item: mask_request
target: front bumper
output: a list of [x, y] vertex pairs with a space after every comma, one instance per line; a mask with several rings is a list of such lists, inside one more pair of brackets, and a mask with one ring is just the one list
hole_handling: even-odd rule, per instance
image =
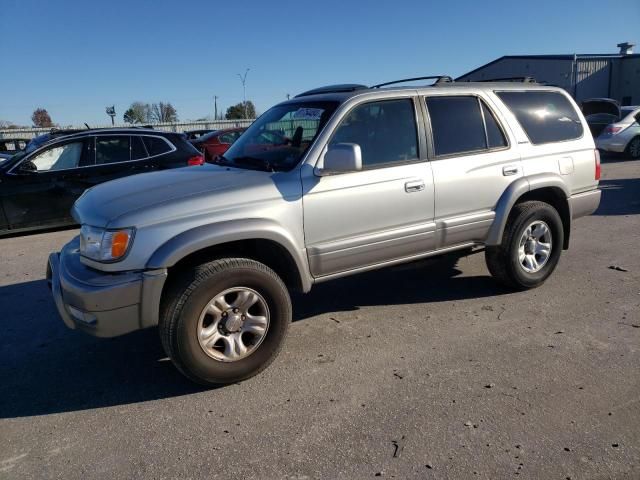
[[79, 242], [77, 236], [58, 253], [52, 253], [49, 257], [47, 267], [47, 277], [58, 312], [67, 327], [81, 330], [97, 337], [112, 337], [122, 335], [135, 330], [157, 325], [160, 299], [167, 273], [164, 269], [137, 272], [105, 273], [86, 266], [80, 261]]

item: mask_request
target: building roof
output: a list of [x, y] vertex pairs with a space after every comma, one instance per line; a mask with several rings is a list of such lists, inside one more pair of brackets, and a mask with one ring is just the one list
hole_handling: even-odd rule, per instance
[[629, 54], [625, 55], [619, 54], [552, 54], [548, 55], [509, 55], [500, 57], [460, 76], [455, 79], [459, 80], [496, 63], [506, 60], [573, 60], [574, 58], [578, 59], [615, 59], [640, 58], [640, 54]]

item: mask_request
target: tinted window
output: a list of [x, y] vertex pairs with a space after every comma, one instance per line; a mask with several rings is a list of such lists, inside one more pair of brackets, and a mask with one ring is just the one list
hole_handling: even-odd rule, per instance
[[153, 156], [158, 155], [169, 152], [172, 149], [169, 145], [164, 139], [159, 137], [144, 136], [144, 143], [149, 154], [149, 156]]
[[481, 107], [485, 122], [487, 136], [488, 148], [498, 148], [508, 146], [505, 136], [493, 114], [483, 101], [481, 101]]
[[576, 111], [569, 101], [563, 94], [556, 92], [534, 91], [521, 92], [517, 91], [495, 92], [513, 113], [533, 144], [540, 144], [575, 139], [581, 137], [583, 133], [583, 128]]
[[96, 165], [122, 162], [130, 160], [130, 137], [126, 136], [100, 136], [96, 138]]
[[477, 98], [472, 96], [458, 96], [444, 97], [427, 97], [426, 102], [430, 117], [436, 155], [445, 155], [483, 150], [486, 148], [485, 130], [479, 103]]
[[368, 103], [355, 107], [342, 121], [330, 143], [354, 143], [360, 146], [362, 154], [362, 162], [364, 167], [394, 162], [401, 162], [418, 158], [418, 143], [413, 102], [409, 99], [403, 99]]
[[147, 154], [141, 138], [142, 137], [136, 136], [131, 136], [131, 159], [134, 160], [141, 159], [147, 157]]
[[78, 167], [82, 154], [83, 146], [83, 142], [75, 142], [48, 149], [37, 155], [29, 161], [25, 162], [30, 165], [22, 165], [22, 167], [34, 167], [38, 172], [69, 169]]

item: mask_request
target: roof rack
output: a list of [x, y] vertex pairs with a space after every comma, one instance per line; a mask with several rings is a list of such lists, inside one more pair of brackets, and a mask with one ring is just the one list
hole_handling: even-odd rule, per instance
[[534, 77], [528, 76], [522, 76], [520, 77], [508, 77], [496, 78], [477, 80], [472, 80], [479, 82], [510, 82], [533, 83], [537, 83]]
[[435, 84], [450, 83], [454, 81], [450, 76], [442, 75], [436, 76], [427, 76], [411, 78], [404, 79], [382, 83], [375, 85], [369, 88], [380, 88], [386, 86], [395, 84], [421, 80], [437, 80], [433, 83]]
[[317, 94], [330, 93], [334, 93], [351, 92], [359, 90], [368, 89], [367, 85], [357, 84], [335, 84], [337, 85], [332, 85], [321, 87], [306, 91], [295, 96], [294, 98], [302, 97]]

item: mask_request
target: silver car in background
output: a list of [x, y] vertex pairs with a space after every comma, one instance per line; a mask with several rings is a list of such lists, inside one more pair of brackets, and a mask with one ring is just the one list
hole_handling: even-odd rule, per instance
[[625, 153], [634, 160], [640, 158], [640, 106], [626, 106], [621, 108], [621, 115], [620, 120], [607, 126], [596, 139], [596, 145], [598, 149], [606, 152], [621, 153]]

